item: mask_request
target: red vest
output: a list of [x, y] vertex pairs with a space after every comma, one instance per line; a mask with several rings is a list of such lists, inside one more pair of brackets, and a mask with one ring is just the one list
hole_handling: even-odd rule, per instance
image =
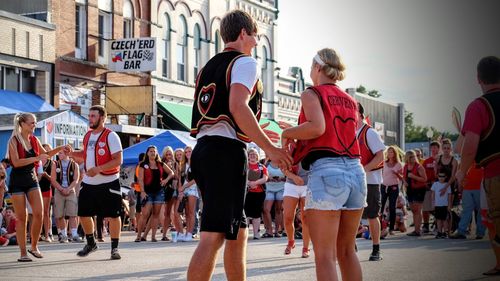
[[[367, 124], [364, 124], [359, 134], [358, 139], [361, 155], [361, 164], [364, 166], [371, 162], [375, 155], [371, 150], [368, 144], [367, 137], [367, 133], [371, 126]], [[381, 161], [372, 171], [380, 169], [384, 168], [383, 167], [383, 161]]]
[[[39, 148], [37, 139], [34, 135], [30, 135], [29, 138], [30, 143], [35, 153], [35, 156], [38, 156], [40, 154], [40, 150]], [[19, 141], [17, 137], [14, 138], [17, 144], [17, 150], [19, 159], [22, 159], [26, 157], [26, 153], [24, 148], [20, 141]], [[37, 168], [39, 164], [38, 162], [37, 162], [34, 163], [36, 169]]]
[[416, 189], [422, 188], [426, 188], [427, 187], [427, 183], [414, 180], [407, 177], [408, 173], [408, 172], [410, 172], [415, 175], [420, 176], [418, 169], [421, 165], [417, 163], [415, 163], [414, 167], [409, 171], [408, 170], [408, 164], [405, 165], [403, 171], [403, 176], [406, 181], [410, 183], [411, 188]]
[[[323, 135], [315, 139], [297, 141], [297, 145], [294, 151], [294, 164], [298, 163], [309, 153], [315, 151], [329, 151], [341, 156], [356, 158], [360, 157], [359, 145], [356, 139], [357, 101], [332, 83], [307, 88], [314, 91], [319, 97], [325, 120], [326, 129]], [[308, 121], [302, 108], [299, 117], [299, 125]]]
[[[150, 167], [148, 166], [150, 165], [145, 165], [143, 166], [144, 170], [144, 184], [145, 186], [149, 186], [152, 182], [153, 178], [153, 175]], [[157, 162], [157, 168], [159, 169], [160, 173], [160, 181], [162, 180], [164, 171], [163, 168], [163, 163], [161, 162]]]
[[[112, 132], [108, 128], [104, 128], [104, 129], [99, 136], [95, 144], [94, 153], [95, 151], [95, 165], [96, 167], [104, 164], [112, 160], [111, 152], [110, 151], [108, 141], [108, 135]], [[93, 131], [88, 131], [84, 137], [83, 141], [84, 147], [84, 166], [86, 166], [87, 148], [91, 132]], [[100, 172], [100, 174], [105, 175], [112, 175], [120, 173], [120, 166], [119, 166], [112, 169], [105, 171]]]

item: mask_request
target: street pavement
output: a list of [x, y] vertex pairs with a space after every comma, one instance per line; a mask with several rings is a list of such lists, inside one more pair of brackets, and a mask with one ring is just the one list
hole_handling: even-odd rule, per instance
[[[133, 241], [135, 237], [132, 232], [123, 232], [120, 244], [121, 260], [110, 260], [110, 244], [108, 236], [105, 243], [99, 243], [99, 250], [84, 258], [77, 257], [76, 252], [82, 248], [83, 244], [40, 243], [39, 248], [45, 257], [29, 263], [18, 263], [19, 251], [17, 246], [0, 247], [0, 280], [186, 280], [186, 270], [197, 242], [174, 243], [166, 242], [145, 242], [137, 243]], [[410, 237], [397, 232], [396, 235], [382, 241], [383, 261], [377, 262], [367, 261], [371, 250], [371, 241], [363, 238], [357, 240], [359, 260], [360, 259], [365, 280], [500, 280], [500, 278], [487, 278], [480, 274], [494, 266], [494, 257], [487, 240], [464, 240], [434, 239], [434, 236], [426, 236], [418, 238]], [[286, 238], [270, 238], [257, 240], [250, 239], [248, 245], [247, 280], [271, 280], [275, 281], [302, 280], [315, 280], [314, 251], [308, 259], [301, 258], [302, 240], [297, 240], [297, 246], [290, 256], [284, 256], [283, 252], [286, 245]], [[226, 280], [221, 255], [219, 255], [215, 271], [212, 280]]]

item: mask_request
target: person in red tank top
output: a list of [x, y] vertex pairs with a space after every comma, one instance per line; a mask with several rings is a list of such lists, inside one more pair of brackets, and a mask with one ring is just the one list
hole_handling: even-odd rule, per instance
[[121, 189], [119, 181], [120, 166], [122, 163], [122, 149], [121, 142], [117, 134], [103, 126], [108, 114], [103, 106], [97, 105], [89, 108], [89, 126], [91, 130], [84, 136], [84, 145], [83, 150], [73, 151], [72, 147], [68, 146], [65, 154], [72, 158], [78, 163], [84, 162], [85, 174], [83, 178], [78, 200], [78, 214], [86, 237], [87, 243], [82, 250], [77, 253], [78, 256], [84, 257], [98, 249], [97, 245], [94, 238], [94, 224], [92, 218], [95, 215], [109, 218], [109, 224], [111, 240], [111, 259], [116, 260], [121, 259], [118, 249], [119, 240], [121, 231], [121, 220], [120, 215], [122, 204]]
[[[294, 152], [294, 163], [300, 162], [303, 167], [310, 170], [305, 207], [305, 211], [309, 226], [311, 239], [314, 245], [317, 280], [326, 280], [337, 279], [336, 256], [341, 256], [339, 263], [343, 280], [362, 280], [361, 267], [355, 251], [355, 239], [363, 208], [366, 201], [366, 185], [365, 174], [359, 158], [360, 157], [359, 146], [356, 140], [357, 102], [345, 92], [339, 89], [335, 83], [344, 78], [344, 66], [336, 52], [332, 49], [321, 49], [313, 59], [310, 74], [314, 87], [307, 88], [301, 95], [302, 107], [298, 126], [289, 128], [282, 132], [282, 147], [289, 148], [296, 145]], [[324, 182], [326, 178], [335, 178], [335, 182]], [[341, 224], [343, 231], [338, 231]], [[335, 191], [335, 196], [331, 195]]]
[[[11, 163], [13, 167], [11, 172], [8, 186], [9, 191], [12, 195], [12, 202], [19, 224], [16, 230], [21, 257], [17, 260], [20, 262], [28, 262], [33, 261], [27, 256], [27, 252], [37, 258], [44, 258], [37, 246], [41, 231], [41, 227], [43, 219], [43, 205], [42, 196], [35, 170], [40, 161], [50, 158], [64, 148], [61, 146], [49, 151], [45, 150], [38, 139], [34, 134], [36, 126], [36, 116], [31, 113], [17, 113], [14, 118], [14, 127], [12, 136], [9, 140], [8, 152]], [[27, 220], [26, 205], [27, 200], [32, 208], [33, 220], [31, 224], [31, 249], [26, 251], [26, 218]]]
[[427, 177], [424, 168], [417, 161], [415, 152], [412, 150], [406, 152], [405, 157], [405, 165], [403, 169], [403, 174], [404, 184], [410, 205], [413, 216], [415, 228], [413, 232], [409, 233], [408, 236], [421, 236], [422, 212], [422, 203], [423, 203], [426, 191], [426, 187]]
[[423, 225], [422, 230], [424, 234], [429, 232], [429, 223], [430, 215], [434, 210], [434, 205], [432, 201], [432, 193], [431, 189], [432, 185], [437, 179], [435, 171], [435, 167], [441, 148], [441, 144], [437, 141], [433, 141], [430, 145], [430, 156], [424, 160], [422, 164], [426, 172], [427, 180], [427, 190], [425, 195], [423, 204], [422, 208], [423, 214]]

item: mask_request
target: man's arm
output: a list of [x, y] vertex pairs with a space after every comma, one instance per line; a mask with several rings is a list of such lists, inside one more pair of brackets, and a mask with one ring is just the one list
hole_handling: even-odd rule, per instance
[[461, 184], [467, 172], [474, 162], [475, 157], [477, 152], [478, 145], [480, 140], [480, 136], [472, 132], [466, 132], [464, 137], [463, 142], [461, 153], [461, 162], [458, 170], [455, 176], [457, 183]]
[[374, 157], [364, 168], [367, 172], [371, 171], [375, 168], [377, 167], [380, 162], [383, 162], [384, 155], [384, 151], [382, 150], [375, 153]]
[[74, 171], [73, 182], [70, 183], [68, 190], [69, 190], [68, 192], [72, 191], [70, 190], [75, 190], [76, 192], [76, 186], [78, 185], [80, 174], [79, 166], [75, 161], [73, 167]]
[[265, 134], [259, 125], [248, 104], [250, 97], [250, 92], [244, 85], [237, 83], [231, 85], [229, 101], [229, 108], [231, 113], [239, 128], [254, 142], [265, 151], [272, 161], [287, 168], [291, 167], [291, 157], [283, 150], [276, 148]]

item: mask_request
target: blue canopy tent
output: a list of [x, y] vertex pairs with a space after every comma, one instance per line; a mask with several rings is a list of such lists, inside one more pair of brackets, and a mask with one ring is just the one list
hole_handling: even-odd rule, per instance
[[188, 145], [193, 147], [196, 141], [192, 138], [188, 137], [189, 133], [177, 131], [169, 130], [127, 148], [123, 149], [123, 166], [127, 166], [136, 165], [138, 162], [138, 157], [140, 153], [145, 153], [147, 148], [151, 145], [156, 146], [160, 154], [165, 146], [171, 146], [174, 150], [178, 148], [183, 148]]

